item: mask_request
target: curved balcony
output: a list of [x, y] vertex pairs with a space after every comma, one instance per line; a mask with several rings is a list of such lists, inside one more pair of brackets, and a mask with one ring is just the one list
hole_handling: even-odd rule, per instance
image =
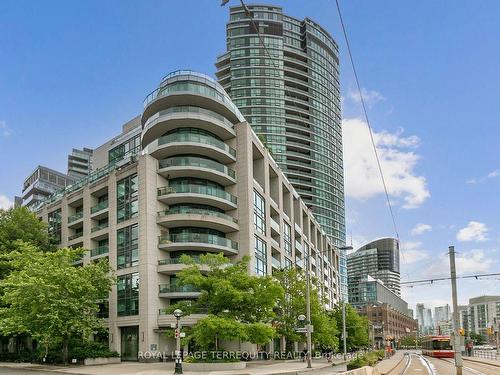
[[159, 248], [170, 251], [193, 251], [216, 252], [214, 253], [222, 252], [226, 255], [234, 255], [238, 254], [238, 243], [229, 239], [212, 234], [202, 233], [181, 233], [177, 234], [159, 235]]
[[[168, 259], [163, 259], [158, 261], [158, 272], [166, 274], [175, 274], [184, 269], [191, 266], [185, 264], [181, 262], [180, 258], [170, 258]], [[207, 272], [210, 268], [206, 265], [199, 265], [200, 270], [203, 272]], [[200, 260], [199, 257], [191, 257], [195, 264], [199, 264]]]
[[158, 212], [157, 223], [167, 228], [193, 226], [214, 229], [226, 233], [236, 231], [239, 229], [236, 218], [221, 212], [201, 208], [191, 207], [173, 207], [167, 210]]
[[237, 208], [237, 198], [231, 194], [223, 190], [219, 190], [208, 186], [190, 184], [173, 187], [169, 186], [158, 188], [157, 191], [158, 199], [164, 203], [171, 205], [181, 203], [189, 203], [210, 205], [227, 211]]
[[198, 288], [188, 285], [183, 286], [164, 284], [159, 284], [159, 297], [170, 298], [170, 299], [177, 298], [196, 298], [200, 296], [202, 292]]
[[236, 176], [235, 171], [229, 168], [223, 164], [213, 160], [194, 156], [177, 156], [164, 159], [159, 161], [159, 166], [158, 173], [166, 178], [172, 179], [182, 177], [190, 177], [195, 176], [198, 178], [205, 179], [216, 182], [224, 186], [230, 185], [236, 183]]
[[234, 123], [242, 122], [244, 119], [240, 112], [220, 85], [213, 79], [205, 75], [190, 71], [176, 71], [164, 77], [159, 87], [149, 94], [144, 101], [144, 109], [142, 117], [142, 125], [154, 114], [159, 111], [166, 108], [181, 105], [192, 105], [203, 108], [209, 108], [222, 115]]
[[236, 162], [236, 151], [221, 140], [204, 134], [188, 133], [172, 133], [159, 138], [153, 143], [149, 149], [149, 154], [158, 159], [162, 159], [176, 155], [183, 154], [191, 154], [200, 155], [213, 158], [220, 162], [226, 164]]

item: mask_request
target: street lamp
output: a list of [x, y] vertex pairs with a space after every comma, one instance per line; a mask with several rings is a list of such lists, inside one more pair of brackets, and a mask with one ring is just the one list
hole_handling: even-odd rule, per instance
[[[342, 299], [342, 320], [343, 328], [342, 332], [343, 344], [343, 358], [345, 362], [347, 358], [347, 353], [346, 340], [347, 336], [346, 329], [346, 314], [345, 305], [346, 301]], [[345, 246], [343, 247], [339, 247], [339, 250], [343, 251], [352, 250], [353, 250], [353, 246]], [[341, 295], [345, 292], [341, 290]], [[342, 287], [342, 282], [340, 284]]]
[[182, 310], [178, 309], [174, 310], [173, 314], [176, 319], [176, 329], [175, 333], [176, 341], [176, 354], [175, 367], [174, 374], [183, 374], [182, 365], [182, 360], [180, 351], [181, 347], [180, 342], [180, 319], [183, 314]]

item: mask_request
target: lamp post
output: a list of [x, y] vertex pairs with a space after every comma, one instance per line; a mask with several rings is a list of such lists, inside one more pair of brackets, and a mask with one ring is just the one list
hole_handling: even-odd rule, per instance
[[174, 374], [183, 374], [182, 365], [182, 360], [180, 351], [181, 347], [180, 340], [180, 319], [183, 314], [182, 310], [178, 309], [176, 309], [173, 313], [176, 319], [176, 329], [175, 333], [176, 341], [176, 354], [175, 367]]
[[[346, 327], [346, 314], [345, 305], [346, 301], [342, 299], [342, 322], [343, 330], [342, 328], [343, 348], [343, 360], [346, 361], [347, 357], [347, 353], [346, 340], [347, 336]], [[345, 247], [340, 247], [339, 250], [344, 251], [351, 250], [354, 248], [351, 246], [343, 246]], [[341, 291], [341, 294], [343, 294], [343, 291]], [[342, 285], [342, 282], [339, 284]], [[347, 257], [344, 258], [347, 259]]]

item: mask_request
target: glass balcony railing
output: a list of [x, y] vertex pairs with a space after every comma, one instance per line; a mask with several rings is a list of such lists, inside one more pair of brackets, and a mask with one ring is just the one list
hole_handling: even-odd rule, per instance
[[107, 245], [103, 245], [90, 250], [90, 256], [93, 257], [94, 257], [105, 254], [108, 254], [109, 250], [109, 246]]
[[191, 242], [196, 243], [203, 243], [221, 246], [230, 248], [236, 251], [238, 250], [238, 243], [229, 239], [212, 234], [202, 233], [176, 233], [172, 234], [163, 235], [159, 236], [159, 244], [178, 243], [187, 243]]
[[101, 223], [103, 224], [99, 224], [91, 228], [91, 233], [95, 232], [108, 227], [109, 225], [109, 223]]
[[[244, 117], [236, 106], [224, 90], [215, 80], [208, 76], [197, 72], [185, 70], [179, 70], [171, 73], [164, 77], [159, 87], [149, 94], [145, 99], [143, 104], [145, 108], [153, 101], [161, 97], [169, 95], [176, 92], [191, 92], [197, 95], [209, 96], [222, 103], [228, 107], [238, 118], [240, 122], [244, 121]], [[173, 80], [174, 77], [178, 80]]]
[[235, 158], [237, 152], [231, 147], [226, 144], [222, 141], [216, 138], [205, 135], [192, 133], [174, 133], [163, 136], [158, 139], [158, 145], [160, 145], [177, 142], [190, 142], [204, 144], [208, 145], [213, 146], [224, 151], [228, 153]]
[[220, 163], [213, 160], [192, 156], [178, 156], [165, 159], [159, 161], [159, 168], [161, 169], [171, 167], [189, 166], [190, 167], [200, 167], [215, 170], [223, 173], [229, 176], [234, 179], [236, 176], [235, 171]]
[[[168, 265], [183, 264], [180, 257], [178, 258], [172, 258], [159, 260], [158, 263], [160, 265]], [[198, 257], [191, 256], [191, 260], [192, 259], [194, 263], [199, 264], [200, 262], [200, 258]]]
[[158, 216], [161, 217], [177, 214], [192, 214], [205, 215], [217, 217], [237, 223], [237, 219], [230, 216], [224, 213], [219, 212], [200, 208], [188, 207], [174, 207], [167, 210], [158, 212]]
[[164, 293], [191, 292], [200, 292], [200, 289], [196, 287], [189, 285], [181, 285], [183, 286], [176, 285], [164, 284], [160, 284], [159, 287], [159, 291], [160, 293]]
[[233, 195], [223, 190], [217, 189], [213, 187], [209, 186], [200, 185], [192, 184], [185, 184], [187, 185], [175, 186], [169, 186], [158, 188], [157, 192], [158, 196], [170, 194], [181, 193], [189, 193], [205, 195], [211, 196], [223, 199], [228, 201], [234, 204], [237, 204], [237, 198]]
[[160, 111], [149, 117], [144, 126], [145, 128], [152, 122], [162, 116], [175, 113], [192, 113], [205, 115], [219, 121], [223, 123], [225, 127], [232, 129], [234, 126], [232, 122], [227, 119], [223, 116], [213, 111], [206, 109], [198, 107], [190, 106], [174, 106], [176, 107], [171, 107], [167, 109]]
[[83, 218], [83, 211], [76, 213], [68, 217], [68, 223], [71, 223], [80, 219]]
[[107, 200], [99, 203], [92, 207], [91, 208], [91, 214], [93, 214], [100, 211], [104, 210], [104, 209], [108, 208], [108, 202]]

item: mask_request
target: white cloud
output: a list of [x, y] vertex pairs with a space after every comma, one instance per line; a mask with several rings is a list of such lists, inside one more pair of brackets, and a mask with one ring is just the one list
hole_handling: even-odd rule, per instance
[[[409, 209], [418, 207], [423, 204], [430, 194], [427, 188], [425, 177], [416, 175], [414, 169], [420, 157], [411, 150], [417, 148], [420, 140], [416, 136], [402, 137], [403, 129], [395, 133], [390, 133], [385, 131], [373, 133], [388, 190], [391, 196], [404, 199], [403, 208]], [[384, 193], [384, 189], [378, 169], [368, 130], [364, 121], [358, 118], [343, 120], [343, 134], [345, 146], [344, 160], [345, 164], [346, 194], [354, 198], [362, 200]]]
[[[386, 98], [379, 92], [375, 90], [367, 90], [363, 87], [361, 90], [364, 101], [368, 106], [371, 106], [377, 102], [386, 100]], [[350, 99], [356, 103], [360, 103], [361, 101], [361, 97], [358, 90], [349, 90], [348, 95]]]
[[486, 182], [488, 179], [492, 179], [500, 176], [500, 170], [494, 170], [486, 175], [486, 176], [479, 178], [472, 178], [466, 181], [467, 184], [477, 184]]
[[429, 254], [421, 248], [422, 243], [417, 241], [408, 241], [402, 243], [400, 247], [400, 256], [402, 265], [407, 265], [416, 263], [429, 258]]
[[6, 196], [2, 194], [0, 194], [0, 209], [8, 209], [13, 206], [13, 201], [12, 201]]
[[479, 242], [488, 240], [487, 235], [489, 230], [486, 224], [480, 222], [474, 221], [470, 221], [467, 226], [459, 230], [456, 236], [457, 240], [463, 242], [468, 241], [472, 241]]
[[[487, 258], [484, 250], [478, 249], [456, 254], [456, 269], [459, 276], [467, 275], [479, 272], [485, 272], [489, 270], [493, 261], [491, 258]], [[450, 273], [449, 266], [449, 254], [442, 254], [424, 271], [425, 277], [449, 277]]]
[[431, 225], [422, 223], [419, 223], [415, 225], [415, 226], [411, 231], [411, 235], [416, 236], [416, 235], [420, 235], [428, 231], [431, 231], [432, 229]]
[[6, 137], [10, 136], [12, 132], [10, 128], [7, 125], [6, 121], [2, 120], [0, 120], [0, 135]]

